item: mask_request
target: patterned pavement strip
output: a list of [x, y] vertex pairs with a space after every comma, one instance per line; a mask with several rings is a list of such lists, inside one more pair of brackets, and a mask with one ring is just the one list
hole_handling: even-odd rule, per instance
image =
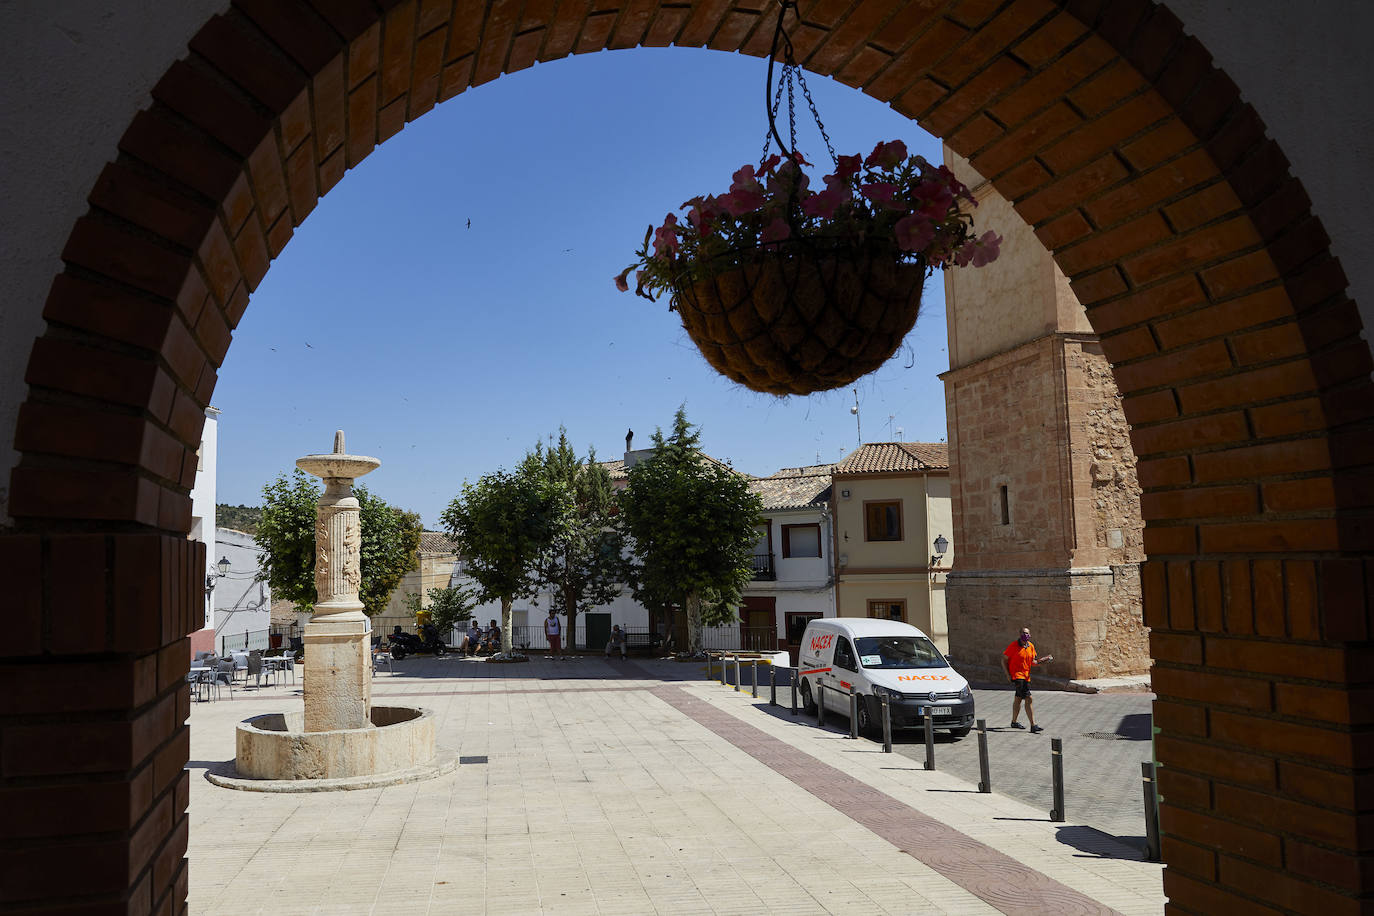
[[927, 816], [885, 794], [693, 696], [680, 687], [666, 686], [653, 689], [653, 694], [809, 792], [1005, 914], [1114, 914], [1118, 912]]

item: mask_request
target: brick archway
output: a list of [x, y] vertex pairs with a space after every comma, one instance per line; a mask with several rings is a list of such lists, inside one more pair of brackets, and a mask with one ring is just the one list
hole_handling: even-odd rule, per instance
[[[953, 0], [940, 4], [805, 4], [795, 43], [807, 66], [891, 103], [973, 162], [1033, 227], [1071, 280], [1112, 361], [1134, 431], [1146, 525], [1145, 608], [1152, 639], [1166, 806], [1166, 890], [1181, 913], [1355, 905], [1374, 885], [1360, 854], [1370, 849], [1365, 685], [1369, 680], [1370, 355], [1344, 277], [1302, 188], [1256, 114], [1167, 9], [1141, 0]], [[17, 571], [5, 664], [2, 790], [10, 820], [0, 902], [50, 898], [58, 861], [88, 863], [60, 876], [74, 902], [129, 901], [129, 910], [185, 906], [187, 633], [199, 604], [205, 557], [184, 538], [203, 409], [250, 293], [318, 199], [382, 140], [462, 89], [567, 53], [667, 44], [766, 53], [770, 18], [743, 4], [457, 4], [447, 0], [368, 1], [237, 0], [229, 13], [210, 20], [154, 89], [154, 103], [133, 120], [71, 233], [44, 313], [50, 329], [33, 347], [15, 445], [24, 455], [11, 480], [17, 533], [0, 539], [0, 567]]]

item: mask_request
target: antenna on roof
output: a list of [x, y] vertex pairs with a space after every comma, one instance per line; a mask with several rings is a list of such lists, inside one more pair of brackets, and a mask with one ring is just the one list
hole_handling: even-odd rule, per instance
[[855, 402], [849, 411], [856, 417], [856, 431], [858, 439], [857, 444], [862, 447], [861, 423], [859, 413], [859, 404], [857, 388], [854, 388], [853, 391]]

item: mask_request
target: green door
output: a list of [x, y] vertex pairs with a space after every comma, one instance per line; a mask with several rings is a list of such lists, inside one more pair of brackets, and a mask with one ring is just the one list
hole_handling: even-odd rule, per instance
[[586, 613], [585, 618], [585, 644], [583, 648], [589, 651], [602, 651], [609, 640], [612, 626], [611, 613]]

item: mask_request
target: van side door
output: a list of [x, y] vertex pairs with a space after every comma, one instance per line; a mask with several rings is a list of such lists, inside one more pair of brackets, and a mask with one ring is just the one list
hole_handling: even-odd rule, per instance
[[858, 664], [854, 648], [847, 637], [838, 636], [836, 640], [831, 681], [827, 683], [827, 696], [829, 707], [848, 713], [849, 705], [848, 694], [851, 689], [856, 687]]

